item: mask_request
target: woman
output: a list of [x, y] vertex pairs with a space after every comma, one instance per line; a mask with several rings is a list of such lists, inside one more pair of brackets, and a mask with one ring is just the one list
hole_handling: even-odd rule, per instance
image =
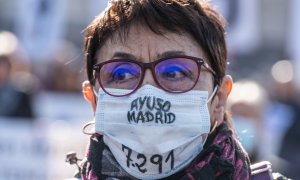
[[230, 120], [225, 111], [226, 102], [232, 86], [232, 80], [230, 76], [225, 74], [227, 53], [225, 39], [224, 22], [220, 15], [206, 2], [198, 0], [114, 0], [109, 5], [106, 10], [87, 27], [84, 48], [86, 55], [87, 73], [89, 81], [83, 84], [83, 95], [90, 102], [95, 114], [95, 133], [92, 135], [82, 173], [83, 179], [214, 179], [218, 178], [231, 179], [249, 179], [250, 173], [248, 156], [234, 135]]

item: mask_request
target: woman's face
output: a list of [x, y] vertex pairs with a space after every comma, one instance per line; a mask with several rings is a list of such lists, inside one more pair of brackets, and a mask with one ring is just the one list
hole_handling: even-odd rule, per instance
[[[130, 29], [127, 37], [124, 42], [120, 40], [118, 35], [116, 35], [106, 41], [102, 47], [98, 50], [97, 55], [97, 63], [104, 62], [113, 59], [117, 59], [121, 58], [130, 59], [146, 63], [147, 62], [152, 62], [156, 60], [170, 56], [182, 55], [198, 57], [203, 59], [206, 63], [210, 64], [207, 59], [204, 52], [197, 42], [192, 39], [189, 35], [184, 33], [180, 34], [170, 32], [166, 32], [164, 36], [158, 35], [154, 33], [146, 28], [142, 26], [133, 25]], [[199, 90], [208, 91], [210, 96], [213, 90], [213, 78], [211, 72], [204, 69], [206, 68], [201, 68], [201, 71], [199, 79], [193, 90]], [[151, 84], [152, 86], [159, 87], [155, 82], [152, 74], [150, 69], [147, 69], [142, 83], [142, 86], [146, 84]], [[212, 103], [208, 104], [211, 113], [212, 111]]]

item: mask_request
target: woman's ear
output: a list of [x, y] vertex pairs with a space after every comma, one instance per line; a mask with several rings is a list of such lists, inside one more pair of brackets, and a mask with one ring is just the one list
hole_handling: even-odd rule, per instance
[[233, 85], [233, 81], [231, 76], [230, 75], [226, 75], [224, 78], [224, 81], [226, 77], [226, 81], [225, 83], [226, 85], [227, 95], [228, 97], [231, 92]]
[[217, 98], [214, 99], [217, 101], [215, 101], [213, 113], [213, 118], [214, 118], [212, 122], [218, 121], [218, 125], [219, 124], [223, 121], [228, 97], [231, 91], [233, 82], [231, 76], [229, 75], [225, 75], [222, 81], [222, 83], [218, 89], [217, 95], [216, 93]]
[[232, 89], [232, 83], [233, 85], [232, 77], [229, 75], [225, 75], [222, 81], [222, 83], [217, 94], [218, 98], [219, 98], [219, 102], [217, 106], [223, 106], [225, 109], [225, 105], [226, 107], [228, 97]]
[[96, 98], [94, 93], [93, 88], [89, 82], [90, 81], [84, 81], [82, 84], [82, 91], [83, 95], [86, 100], [92, 107], [94, 114], [96, 110]]

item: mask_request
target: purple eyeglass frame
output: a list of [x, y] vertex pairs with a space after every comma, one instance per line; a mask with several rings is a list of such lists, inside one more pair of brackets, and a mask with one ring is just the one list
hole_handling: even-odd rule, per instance
[[[118, 97], [127, 96], [132, 94], [137, 90], [139, 89], [143, 81], [146, 69], [150, 69], [155, 82], [159, 87], [160, 88], [167, 92], [172, 93], [183, 93], [189, 91], [194, 88], [197, 83], [200, 76], [201, 68], [202, 66], [207, 70], [212, 73], [215, 78], [216, 74], [214, 70], [202, 59], [197, 57], [187, 56], [172, 56], [170, 57], [162, 58], [149, 63], [144, 63], [139, 61], [128, 59], [114, 59], [93, 65], [93, 76], [95, 80], [97, 80], [100, 86], [103, 90], [103, 91], [111, 96]], [[191, 60], [195, 61], [198, 66], [198, 73], [197, 78], [194, 85], [190, 88], [184, 91], [171, 91], [167, 89], [166, 89], [161, 85], [157, 79], [155, 72], [155, 66], [161, 62], [166, 60], [175, 59], [177, 58], [182, 58]], [[136, 64], [141, 68], [141, 77], [138, 84], [137, 85], [130, 93], [122, 95], [117, 95], [111, 94], [105, 90], [100, 78], [100, 72], [101, 68], [106, 64], [111, 63], [114, 62], [128, 62]]]

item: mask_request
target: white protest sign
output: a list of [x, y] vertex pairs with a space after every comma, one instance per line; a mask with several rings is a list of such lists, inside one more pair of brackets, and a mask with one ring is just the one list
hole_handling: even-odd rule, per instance
[[261, 36], [262, 34], [260, 30], [260, 19], [261, 13], [260, 15], [259, 5], [260, 5], [258, 0], [232, 0], [228, 1], [220, 0], [212, 0], [212, 3], [216, 8], [225, 18], [228, 22], [228, 30], [227, 28], [228, 36], [228, 44], [229, 50], [234, 52], [245, 53], [250, 52], [258, 48], [261, 43]]
[[79, 158], [83, 157], [88, 137], [81, 133], [81, 124], [71, 124], [61, 120], [52, 120], [51, 123], [47, 122], [37, 121], [33, 123], [27, 120], [13, 119], [8, 119], [0, 118], [0, 180], [46, 180], [71, 178], [76, 170], [75, 166], [72, 167], [65, 163], [65, 156], [67, 152], [72, 151], [77, 152]]

